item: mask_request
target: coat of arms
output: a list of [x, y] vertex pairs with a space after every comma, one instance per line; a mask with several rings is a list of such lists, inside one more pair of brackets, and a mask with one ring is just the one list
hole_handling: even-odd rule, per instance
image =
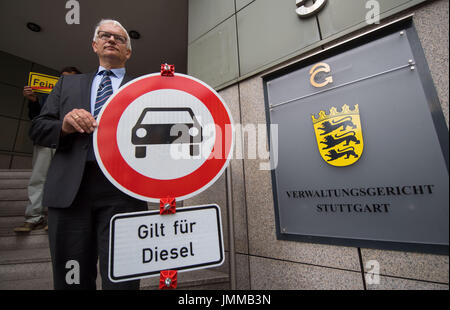
[[338, 112], [336, 108], [332, 107], [329, 114], [322, 110], [319, 113], [319, 117], [315, 119], [315, 115], [312, 115], [312, 119], [318, 147], [321, 156], [328, 164], [341, 167], [350, 165], [358, 161], [362, 154], [363, 150], [363, 139], [359, 111], [359, 107], [357, 103], [351, 111], [348, 105], [342, 106], [342, 111]]

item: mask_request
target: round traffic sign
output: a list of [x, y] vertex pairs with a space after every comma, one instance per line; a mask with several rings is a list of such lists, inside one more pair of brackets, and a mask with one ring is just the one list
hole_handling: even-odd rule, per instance
[[94, 134], [94, 150], [97, 161], [105, 176], [119, 189], [129, 195], [146, 201], [157, 202], [162, 198], [171, 197], [182, 200], [192, 197], [205, 190], [217, 180], [226, 168], [232, 155], [233, 141], [233, 124], [230, 111], [218, 93], [205, 83], [193, 77], [177, 73], [172, 77], [165, 77], [156, 73], [140, 77], [127, 83], [108, 99], [100, 112], [97, 120], [99, 125]]

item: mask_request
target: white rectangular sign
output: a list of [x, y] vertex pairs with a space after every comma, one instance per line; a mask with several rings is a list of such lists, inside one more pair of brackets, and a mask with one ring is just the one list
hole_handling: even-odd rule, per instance
[[220, 266], [224, 261], [224, 252], [221, 219], [219, 205], [207, 205], [178, 208], [175, 214], [160, 215], [159, 211], [150, 211], [118, 214], [111, 219], [110, 232], [109, 277], [112, 282], [118, 282], [156, 276], [163, 270], [170, 270], [187, 271]]

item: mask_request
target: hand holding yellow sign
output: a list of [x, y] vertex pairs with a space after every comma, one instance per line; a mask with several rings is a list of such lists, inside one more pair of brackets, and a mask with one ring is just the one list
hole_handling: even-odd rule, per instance
[[33, 89], [33, 91], [41, 93], [50, 93], [58, 81], [59, 77], [52, 76], [34, 72], [30, 72], [28, 81], [28, 85]]

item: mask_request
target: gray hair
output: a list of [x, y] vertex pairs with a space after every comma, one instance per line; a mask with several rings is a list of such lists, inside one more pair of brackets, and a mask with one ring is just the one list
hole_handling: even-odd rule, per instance
[[93, 41], [97, 41], [96, 40], [100, 26], [106, 24], [112, 24], [119, 27], [125, 32], [127, 40], [127, 47], [130, 51], [132, 50], [131, 45], [131, 41], [129, 35], [127, 31], [118, 21], [110, 19], [102, 19], [97, 25], [95, 29], [93, 40]]

